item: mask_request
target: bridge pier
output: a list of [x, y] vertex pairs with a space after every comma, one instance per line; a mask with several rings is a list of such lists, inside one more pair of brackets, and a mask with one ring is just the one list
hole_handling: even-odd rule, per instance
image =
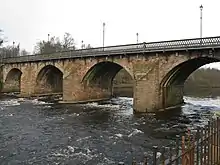
[[158, 102], [157, 95], [159, 93], [157, 93], [155, 88], [157, 88], [156, 86], [150, 83], [146, 80], [141, 80], [143, 81], [136, 81], [134, 85], [134, 92], [133, 97], [134, 95], [133, 102], [133, 108], [135, 112], [139, 112], [144, 113], [148, 112], [148, 113], [152, 112], [156, 112], [154, 111], [157, 110], [157, 100]]
[[20, 92], [20, 83], [17, 81], [8, 81], [6, 85], [6, 82], [3, 87], [2, 92], [6, 93], [13, 92]]
[[183, 93], [184, 85], [170, 85], [172, 86], [164, 87], [163, 89], [162, 104], [162, 108], [167, 108], [172, 107], [183, 104], [184, 102], [183, 97]]
[[81, 77], [77, 75], [77, 73], [74, 74], [74, 75], [63, 80], [63, 101], [61, 102], [68, 103], [77, 103], [95, 101], [100, 100], [104, 100], [108, 99], [112, 96], [112, 92], [111, 89], [99, 88], [101, 87], [95, 86], [89, 86], [84, 84], [80, 81], [81, 79]]
[[72, 103], [79, 103], [95, 101], [104, 100], [111, 98], [111, 92], [107, 90], [99, 88], [95, 88], [87, 87], [85, 88], [81, 86], [80, 88], [78, 85], [77, 89], [72, 88], [72, 90], [70, 91], [64, 90], [63, 93], [63, 101], [61, 102]]
[[133, 65], [134, 71], [134, 79], [135, 77], [134, 86], [133, 88], [134, 90], [133, 99], [134, 97], [133, 106], [135, 112], [142, 112], [140, 113], [150, 112], [148, 113], [154, 112], [161, 107], [160, 99], [160, 95], [159, 70], [159, 60], [158, 58], [154, 58], [152, 59], [148, 59], [147, 61], [141, 60], [143, 61], [137, 61], [137, 63]]

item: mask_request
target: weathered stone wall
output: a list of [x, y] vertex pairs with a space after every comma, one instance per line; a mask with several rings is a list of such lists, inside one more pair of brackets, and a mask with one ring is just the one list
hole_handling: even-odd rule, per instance
[[132, 65], [125, 58], [121, 58], [120, 60], [116, 58], [115, 59], [103, 58], [91, 58], [82, 60], [79, 59], [74, 61], [74, 66], [72, 62], [68, 62], [67, 64], [67, 68], [69, 68], [69, 72], [68, 76], [64, 77], [63, 86], [63, 100], [66, 101], [81, 101], [85, 100], [86, 101], [96, 99], [105, 99], [111, 97], [112, 93], [112, 89], [106, 89], [100, 88], [96, 86], [94, 87], [83, 84], [83, 79], [86, 74], [90, 69], [90, 68], [96, 64], [104, 61], [108, 61], [116, 63], [122, 66], [132, 75]]
[[165, 98], [164, 103], [166, 107], [170, 107], [182, 104], [184, 100], [183, 99], [183, 87], [185, 86], [181, 85], [173, 85], [166, 88]]
[[20, 92], [20, 83], [17, 81], [9, 81], [5, 84], [4, 85], [4, 89], [3, 87], [2, 92], [7, 92], [5, 93], [12, 92]]

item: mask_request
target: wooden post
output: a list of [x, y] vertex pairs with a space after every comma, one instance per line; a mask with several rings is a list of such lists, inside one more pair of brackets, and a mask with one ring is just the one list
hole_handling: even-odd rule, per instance
[[153, 146], [153, 165], [156, 165], [157, 163], [157, 153], [158, 147], [157, 146]]
[[211, 144], [211, 132], [210, 121], [208, 121], [208, 162], [210, 162], [211, 152], [211, 146], [210, 148]]
[[196, 138], [197, 143], [195, 144], [197, 144], [196, 151], [196, 165], [199, 165], [199, 147], [201, 144], [199, 136], [200, 134], [200, 127], [197, 127]]
[[207, 163], [207, 157], [209, 154], [207, 150], [208, 144], [209, 146], [208, 141], [209, 136], [208, 133], [208, 128], [206, 125], [205, 127], [204, 130], [205, 128], [204, 141], [204, 164], [206, 165]]
[[148, 165], [147, 158], [147, 156], [145, 156], [144, 160], [144, 164], [142, 165]]
[[185, 161], [184, 157], [185, 159], [184, 153], [185, 155], [185, 136], [182, 136], [182, 140], [181, 144], [182, 148], [182, 165], [184, 165]]
[[177, 138], [176, 141], [176, 160], [175, 164], [178, 165], [179, 165], [179, 157], [178, 159], [179, 153], [179, 140], [180, 136], [178, 135], [175, 137]]
[[165, 147], [162, 147], [161, 160], [161, 165], [165, 165]]
[[214, 130], [214, 123], [215, 122], [211, 121], [211, 137], [210, 135], [211, 141], [211, 147], [212, 145], [211, 150], [211, 159], [210, 163], [213, 164], [214, 152], [214, 151], [213, 148], [214, 150], [213, 146], [214, 140], [212, 139], [214, 139], [213, 135], [214, 135], [213, 131], [214, 132], [213, 128]]
[[135, 158], [133, 158], [132, 163], [132, 165], [136, 165], [136, 162]]
[[220, 125], [219, 121], [219, 117], [217, 117], [217, 163], [220, 163], [219, 160], [220, 160], [219, 157], [219, 147], [220, 149], [219, 142], [220, 137], [219, 134], [219, 123]]
[[200, 138], [201, 140], [200, 153], [200, 165], [203, 165], [203, 143], [204, 145], [203, 136], [203, 128], [201, 128]]

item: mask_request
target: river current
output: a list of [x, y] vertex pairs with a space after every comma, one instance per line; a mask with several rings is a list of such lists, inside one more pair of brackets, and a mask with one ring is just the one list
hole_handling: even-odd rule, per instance
[[203, 98], [183, 97], [186, 103], [180, 108], [156, 114], [133, 114], [131, 98], [121, 97], [115, 98], [105, 102], [74, 105], [68, 104], [60, 104], [32, 99], [5, 97], [0, 99], [0, 164], [3, 165], [60, 165], [80, 165], [84, 164], [93, 165], [113, 165], [120, 161], [130, 164], [132, 156], [141, 161], [145, 154], [150, 154], [152, 146], [165, 146], [171, 144], [176, 135], [180, 134], [185, 132], [187, 128], [193, 129], [200, 125], [206, 124], [208, 119], [212, 116], [214, 111], [220, 110], [220, 98]]

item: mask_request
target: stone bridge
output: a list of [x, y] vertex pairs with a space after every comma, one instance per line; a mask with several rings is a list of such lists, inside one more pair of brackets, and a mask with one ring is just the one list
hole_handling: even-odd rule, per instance
[[112, 96], [112, 80], [120, 69], [124, 68], [130, 75], [133, 79], [133, 103], [134, 111], [139, 112], [152, 112], [183, 104], [183, 90], [184, 82], [190, 74], [198, 68], [206, 64], [220, 61], [220, 37], [210, 37], [208, 38], [202, 38], [156, 42], [114, 46], [108, 47], [73, 50], [48, 54], [32, 55], [13, 58], [2, 59], [2, 70], [3, 92], [20, 92], [20, 96], [30, 96], [38, 94], [59, 93], [63, 94], [63, 102], [70, 103], [75, 103], [107, 99]]

